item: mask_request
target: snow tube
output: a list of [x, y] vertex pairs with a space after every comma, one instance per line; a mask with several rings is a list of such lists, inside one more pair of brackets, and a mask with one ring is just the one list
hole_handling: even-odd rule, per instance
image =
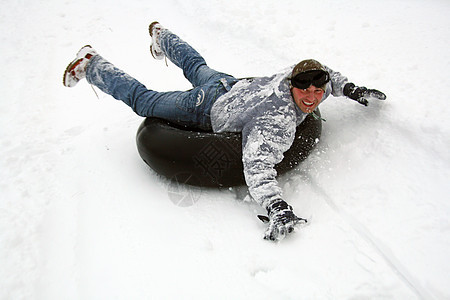
[[[220, 133], [204, 132], [183, 127], [173, 124], [161, 119], [147, 117], [138, 128], [136, 139], [138, 151], [143, 161], [159, 174], [177, 182], [195, 186], [214, 187], [231, 187], [245, 184], [243, 173], [242, 154], [242, 137], [240, 133]], [[305, 120], [297, 127], [295, 139], [290, 149], [284, 153], [284, 160], [275, 166], [279, 176], [297, 165], [309, 155], [320, 137], [322, 126], [320, 119], [308, 115]], [[318, 108], [315, 113], [320, 116]]]

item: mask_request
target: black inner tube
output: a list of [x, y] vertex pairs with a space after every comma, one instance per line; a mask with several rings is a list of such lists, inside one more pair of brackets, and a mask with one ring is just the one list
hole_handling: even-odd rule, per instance
[[[159, 174], [178, 182], [196, 186], [213, 187], [231, 187], [245, 184], [242, 161], [242, 133], [216, 133], [199, 131], [180, 126], [158, 118], [146, 118], [139, 127], [136, 138], [138, 151], [143, 161]], [[297, 128], [294, 141], [290, 149], [284, 153], [284, 159], [274, 167], [279, 175], [283, 174], [296, 166], [310, 154], [320, 137], [322, 126], [320, 118], [316, 118], [310, 114]], [[316, 108], [315, 114], [320, 117], [320, 112]]]

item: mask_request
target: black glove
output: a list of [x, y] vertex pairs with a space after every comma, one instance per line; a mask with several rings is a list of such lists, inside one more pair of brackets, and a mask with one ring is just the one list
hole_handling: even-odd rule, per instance
[[348, 83], [344, 86], [343, 93], [344, 95], [354, 100], [363, 105], [367, 106], [369, 102], [368, 100], [376, 99], [381, 100], [385, 100], [387, 96], [383, 93], [377, 90], [373, 89], [368, 89], [365, 87], [360, 87], [356, 86], [352, 83]]
[[269, 225], [265, 233], [264, 239], [275, 241], [279, 241], [283, 239], [287, 234], [292, 232], [296, 224], [300, 222], [306, 223], [308, 221], [305, 219], [299, 218], [294, 214], [291, 206], [287, 204], [284, 200], [279, 199], [275, 201], [268, 205], [267, 209], [269, 218], [262, 216], [257, 216], [263, 221], [268, 221]]

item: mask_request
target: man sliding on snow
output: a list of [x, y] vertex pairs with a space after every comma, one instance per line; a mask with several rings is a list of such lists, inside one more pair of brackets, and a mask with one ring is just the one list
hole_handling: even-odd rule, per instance
[[277, 182], [274, 166], [282, 161], [284, 152], [288, 150], [293, 142], [297, 126], [324, 100], [331, 94], [335, 96], [346, 96], [366, 106], [370, 98], [383, 100], [387, 97], [379, 91], [356, 86], [340, 74], [312, 59], [305, 60], [281, 73], [268, 77], [261, 77], [249, 79], [239, 79], [209, 68], [201, 55], [188, 44], [155, 21], [149, 27], [149, 32], [152, 39], [150, 50], [155, 59], [167, 58], [183, 70], [184, 76], [194, 85], [190, 91], [158, 92], [148, 89], [135, 79], [117, 68], [98, 54], [91, 46], [84, 46], [65, 70], [63, 84], [68, 87], [73, 87], [83, 78], [106, 93], [127, 104], [140, 116], [161, 118], [177, 124], [215, 132], [242, 132], [242, 140], [244, 176], [251, 196], [260, 205], [267, 210], [270, 222], [263, 238], [271, 240], [280, 240], [293, 231], [296, 224], [307, 221], [296, 216], [291, 206], [282, 199], [282, 191]]

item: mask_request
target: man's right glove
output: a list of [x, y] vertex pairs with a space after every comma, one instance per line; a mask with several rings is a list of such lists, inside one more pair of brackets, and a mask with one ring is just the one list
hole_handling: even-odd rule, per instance
[[[269, 225], [265, 233], [264, 239], [275, 241], [279, 241], [283, 239], [286, 235], [294, 230], [294, 226], [300, 222], [306, 223], [308, 221], [305, 219], [299, 218], [294, 214], [291, 206], [287, 204], [284, 200], [280, 199], [274, 201], [267, 206], [267, 209], [269, 217], [268, 221]], [[259, 216], [261, 220], [265, 221], [264, 217]]]
[[344, 86], [343, 93], [343, 94], [349, 98], [354, 100], [363, 105], [368, 106], [369, 100], [376, 99], [381, 100], [385, 100], [387, 96], [383, 93], [375, 89], [368, 89], [365, 87], [359, 87], [352, 83], [348, 83]]

